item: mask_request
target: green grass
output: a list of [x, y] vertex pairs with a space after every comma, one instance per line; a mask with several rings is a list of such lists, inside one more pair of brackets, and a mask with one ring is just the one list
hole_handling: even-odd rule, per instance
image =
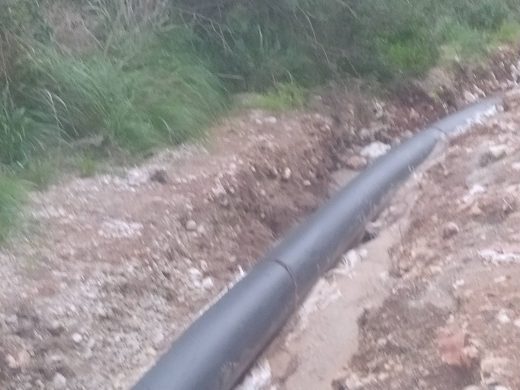
[[488, 45], [488, 35], [484, 32], [476, 30], [468, 26], [460, 25], [456, 24], [450, 28], [449, 32], [447, 32], [446, 43], [442, 48], [442, 57], [443, 61], [450, 61], [463, 59], [470, 60], [474, 60], [482, 58], [487, 51]]
[[499, 43], [514, 44], [520, 41], [520, 23], [516, 21], [507, 21], [502, 24], [500, 28], [494, 32], [491, 36], [491, 42], [501, 44]]
[[18, 227], [21, 220], [21, 211], [27, 195], [25, 186], [18, 180], [6, 176], [0, 175], [0, 242], [4, 241], [12, 231]]
[[243, 103], [244, 107], [264, 109], [270, 111], [281, 111], [302, 108], [305, 104], [307, 100], [307, 90], [293, 83], [285, 83], [277, 85], [264, 94], [256, 94], [252, 96]]
[[97, 160], [91, 156], [87, 155], [84, 155], [78, 158], [77, 166], [79, 172], [79, 176], [84, 178], [93, 176], [97, 173], [99, 168], [99, 164]]
[[32, 159], [24, 165], [19, 167], [16, 171], [16, 176], [29, 183], [37, 190], [45, 190], [59, 174], [61, 168], [59, 163], [57, 160], [58, 156], [46, 156], [44, 157]]

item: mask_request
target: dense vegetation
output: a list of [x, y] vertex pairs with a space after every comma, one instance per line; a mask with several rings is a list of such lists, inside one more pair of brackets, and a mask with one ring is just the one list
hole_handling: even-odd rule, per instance
[[23, 189], [30, 185], [44, 186], [55, 170], [65, 165], [84, 174], [92, 174], [97, 160], [108, 154], [140, 155], [159, 145], [179, 143], [201, 134], [206, 126], [227, 107], [230, 92], [255, 91], [264, 93], [257, 103], [273, 109], [302, 102], [303, 89], [333, 78], [364, 77], [387, 81], [420, 75], [446, 55], [466, 57], [482, 53], [492, 42], [516, 39], [519, 31], [520, 0], [150, 0], [0, 0], [0, 181], [0, 240], [14, 222]]

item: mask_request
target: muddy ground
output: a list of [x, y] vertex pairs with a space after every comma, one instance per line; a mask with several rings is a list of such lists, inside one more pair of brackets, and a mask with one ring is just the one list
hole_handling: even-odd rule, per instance
[[[344, 169], [362, 170], [372, 159], [431, 120], [484, 95], [514, 85], [518, 68], [516, 51], [502, 51], [484, 68], [460, 68], [440, 78], [433, 71], [430, 79], [376, 99], [360, 91], [354, 92], [338, 88], [316, 96], [309, 111], [274, 115], [256, 110], [239, 113], [215, 125], [208, 143], [159, 153], [139, 167], [115, 168], [92, 178], [66, 180], [41, 193], [35, 193], [27, 213], [27, 227], [0, 250], [0, 389], [128, 389], [196, 316], [254, 264], [257, 258], [293, 225], [318, 207], [330, 194], [330, 186]], [[478, 167], [478, 172], [498, 167], [514, 157], [514, 113], [507, 133], [497, 124], [493, 134], [483, 127], [476, 133], [480, 136], [458, 139], [446, 158], [453, 163], [428, 171], [422, 185], [436, 190], [420, 192], [418, 214], [411, 216], [406, 238], [397, 246], [394, 234], [383, 243], [375, 240], [376, 253], [385, 253], [385, 245], [392, 249], [380, 266], [397, 259], [411, 259], [404, 268], [398, 261], [386, 280], [369, 278], [360, 285], [366, 289], [381, 290], [382, 295], [372, 303], [377, 306], [396, 278], [396, 293], [378, 310], [367, 311], [359, 304], [362, 315], [359, 352], [347, 369], [349, 354], [344, 354], [344, 372], [321, 373], [327, 386], [342, 386], [354, 376], [380, 379], [382, 356], [398, 354], [389, 361], [412, 367], [411, 362], [439, 362], [431, 336], [420, 333], [422, 323], [428, 323], [429, 329], [446, 328], [446, 332], [464, 332], [465, 343], [478, 349], [478, 358], [493, 345], [498, 359], [506, 355], [498, 340], [473, 336], [471, 325], [480, 326], [476, 319], [465, 326], [464, 316], [450, 316], [448, 309], [427, 306], [409, 309], [406, 303], [424, 293], [423, 280], [433, 268], [441, 275], [448, 275], [454, 263], [457, 254], [471, 249], [462, 246], [471, 238], [470, 223], [478, 223], [486, 237], [472, 240], [481, 246], [482, 256], [515, 255], [514, 243], [497, 247], [497, 227], [514, 222], [515, 211], [501, 210], [502, 203], [492, 203], [500, 188], [476, 177], [475, 199], [489, 199], [476, 217], [473, 205], [452, 215], [441, 201], [446, 193], [440, 189], [445, 180], [458, 184], [449, 200], [468, 189], [461, 184], [467, 169], [475, 169], [477, 147], [490, 137], [508, 133], [513, 138], [497, 142], [508, 145], [505, 157]], [[485, 272], [494, 296], [481, 292], [455, 297], [456, 308], [465, 307], [467, 311], [498, 307], [498, 299], [515, 296], [510, 281], [514, 281], [514, 264], [500, 265], [511, 270], [492, 277], [490, 262], [475, 255], [470, 270]], [[463, 356], [465, 375], [446, 383], [457, 386], [475, 382], [479, 367], [472, 356], [470, 365]], [[299, 366], [290, 358], [281, 357], [278, 385], [283, 386]], [[513, 303], [500, 307], [501, 329], [512, 329], [516, 320]], [[394, 379], [391, 369], [387, 379], [402, 389], [414, 387], [405, 369]], [[460, 274], [459, 291], [464, 293], [473, 284], [483, 287], [476, 274]], [[399, 340], [401, 319], [401, 315], [417, 332], [416, 337]], [[457, 225], [456, 234], [441, 240], [434, 234], [449, 221]], [[415, 261], [420, 244], [436, 254], [434, 260]], [[385, 355], [373, 349], [382, 334], [391, 335], [385, 344]], [[337, 295], [333, 287], [319, 299], [306, 304], [305, 309]], [[467, 155], [453, 156], [453, 150], [466, 151], [463, 142], [477, 142]], [[497, 169], [505, 180], [513, 180], [516, 170]], [[309, 352], [318, 351], [321, 344], [300, 342]], [[504, 346], [511, 346], [510, 333], [499, 333]], [[439, 368], [459, 373], [461, 369], [441, 362]], [[341, 324], [341, 310], [329, 313], [333, 320]], [[428, 226], [429, 212], [438, 217]], [[338, 341], [348, 328], [334, 334]], [[487, 312], [482, 318], [495, 318], [494, 313]], [[427, 246], [421, 239], [431, 234]], [[342, 278], [353, 277], [345, 269]], [[375, 382], [367, 386], [389, 386]], [[474, 299], [479, 305], [464, 304]], [[346, 344], [358, 344], [356, 337]], [[399, 351], [407, 353], [400, 361]], [[350, 266], [358, 260], [350, 258]]]

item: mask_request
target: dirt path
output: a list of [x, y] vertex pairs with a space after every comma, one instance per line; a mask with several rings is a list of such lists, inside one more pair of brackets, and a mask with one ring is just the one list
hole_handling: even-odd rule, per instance
[[[0, 389], [127, 389], [148, 369], [176, 336], [212, 301], [254, 264], [256, 259], [302, 217], [308, 215], [328, 197], [333, 173], [345, 168], [359, 170], [379, 154], [429, 121], [485, 92], [501, 89], [513, 83], [510, 65], [516, 62], [516, 52], [501, 54], [486, 77], [469, 70], [458, 78], [465, 83], [451, 85], [452, 93], [435, 100], [419, 87], [409, 88], [388, 100], [368, 98], [362, 95], [342, 92], [316, 97], [315, 110], [273, 116], [264, 112], [252, 111], [236, 115], [215, 126], [207, 146], [194, 146], [160, 153], [139, 167], [113, 170], [106, 174], [87, 179], [73, 179], [55, 186], [43, 193], [35, 193], [28, 211], [28, 228], [0, 250]], [[328, 281], [332, 297], [338, 292], [351, 298], [356, 305], [347, 328], [354, 330], [354, 320], [367, 298], [378, 304], [384, 295], [366, 297], [360, 291]], [[375, 241], [367, 247], [367, 258], [375, 260], [374, 267], [385, 268], [384, 247], [394, 243], [395, 235], [384, 242]], [[362, 263], [359, 289], [385, 288]], [[341, 323], [340, 311], [328, 309], [322, 323]], [[300, 338], [294, 341], [303, 355], [317, 346]], [[321, 363], [346, 364], [349, 353], [328, 357]], [[330, 369], [315, 386], [322, 386], [333, 373]], [[287, 362], [287, 372], [294, 370], [295, 364], [282, 356]], [[331, 327], [337, 338], [345, 329]], [[300, 388], [295, 378], [287, 388]], [[474, 91], [456, 96], [457, 89]], [[349, 280], [349, 275], [335, 275], [336, 279]], [[355, 345], [351, 337], [341, 345]], [[280, 378], [290, 377], [285, 373], [278, 373]], [[363, 337], [360, 343], [361, 352], [365, 345]]]

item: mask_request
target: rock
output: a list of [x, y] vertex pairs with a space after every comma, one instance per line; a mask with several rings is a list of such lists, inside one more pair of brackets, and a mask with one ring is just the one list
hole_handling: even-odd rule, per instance
[[59, 372], [55, 374], [52, 381], [54, 389], [57, 390], [65, 389], [67, 385], [67, 379]]
[[78, 344], [82, 342], [83, 338], [83, 336], [79, 333], [74, 333], [72, 336], [72, 341], [73, 339], [74, 343]]
[[364, 157], [370, 161], [373, 161], [382, 156], [386, 154], [391, 148], [391, 146], [387, 144], [377, 141], [376, 141], [363, 148], [360, 153], [362, 157]]
[[385, 112], [382, 104], [378, 102], [375, 102], [374, 105], [374, 113], [375, 117], [377, 120], [381, 120], [384, 116]]
[[415, 120], [419, 120], [420, 118], [420, 114], [413, 108], [411, 108], [409, 113], [410, 119]]
[[462, 390], [483, 390], [482, 387], [481, 387], [477, 385], [471, 385], [466, 387]]
[[345, 164], [347, 168], [358, 171], [364, 168], [367, 164], [367, 159], [361, 156], [354, 155], [345, 160]]
[[52, 336], [58, 336], [64, 332], [65, 330], [64, 326], [58, 321], [53, 321], [48, 325], [47, 329]]
[[383, 348], [388, 344], [388, 339], [383, 337], [377, 340], [377, 343], [378, 347]]
[[492, 145], [485, 153], [481, 155], [479, 163], [481, 167], [485, 167], [491, 163], [498, 161], [504, 158], [507, 154], [507, 145]]
[[214, 283], [212, 279], [213, 278], [207, 277], [203, 279], [202, 283], [202, 287], [207, 290], [212, 289], [214, 287]]
[[508, 279], [505, 275], [501, 275], [503, 276], [500, 276], [494, 279], [494, 283], [500, 284], [505, 283]]
[[478, 100], [478, 96], [468, 91], [465, 91], [464, 94], [464, 100], [468, 103], [472, 103]]
[[460, 233], [460, 229], [456, 223], [454, 222], [449, 222], [443, 226], [442, 231], [442, 236], [444, 239], [448, 239]]
[[185, 227], [187, 231], [196, 231], [198, 226], [197, 227], [197, 223], [193, 220], [192, 221], [191, 219], [186, 222]]
[[504, 110], [507, 111], [512, 111], [519, 108], [520, 106], [520, 88], [515, 88], [505, 94], [503, 101]]
[[303, 180], [303, 185], [306, 187], [310, 187], [312, 185], [311, 181], [307, 180], [305, 180], [304, 182]]
[[482, 360], [480, 366], [482, 378], [496, 378], [502, 376], [507, 376], [510, 374], [508, 368], [510, 363], [509, 359], [506, 358], [490, 356]]
[[373, 134], [370, 130], [366, 128], [362, 128], [358, 133], [360, 138], [364, 141], [368, 141], [373, 139]]
[[159, 349], [162, 345], [164, 341], [165, 338], [163, 333], [161, 331], [157, 331], [153, 337], [152, 342], [155, 349]]
[[343, 257], [343, 261], [346, 266], [350, 269], [354, 268], [354, 267], [362, 261], [361, 257], [359, 255], [356, 250], [349, 250]]
[[363, 383], [361, 379], [355, 374], [352, 374], [350, 377], [345, 380], [345, 383], [346, 389], [351, 390], [355, 390], [360, 389], [363, 387]]
[[273, 116], [269, 116], [264, 119], [264, 122], [270, 124], [276, 124], [277, 122], [277, 118]]
[[501, 324], [507, 324], [511, 322], [511, 320], [505, 311], [506, 310], [500, 310], [496, 317], [497, 321]]
[[412, 131], [408, 130], [407, 130], [403, 132], [402, 136], [404, 139], [408, 139], [413, 137], [414, 133]]
[[292, 172], [290, 168], [286, 167], [283, 172], [282, 174], [282, 178], [284, 181], [288, 181], [291, 177], [292, 176]]
[[15, 358], [12, 355], [8, 354], [5, 358], [6, 363], [8, 367], [12, 369], [16, 369], [19, 368], [19, 365]]
[[161, 184], [166, 184], [168, 181], [168, 175], [165, 169], [156, 169], [150, 176], [150, 181], [157, 182]]
[[45, 363], [49, 366], [55, 366], [62, 363], [64, 361], [64, 357], [62, 355], [58, 354], [50, 354], [45, 357]]

